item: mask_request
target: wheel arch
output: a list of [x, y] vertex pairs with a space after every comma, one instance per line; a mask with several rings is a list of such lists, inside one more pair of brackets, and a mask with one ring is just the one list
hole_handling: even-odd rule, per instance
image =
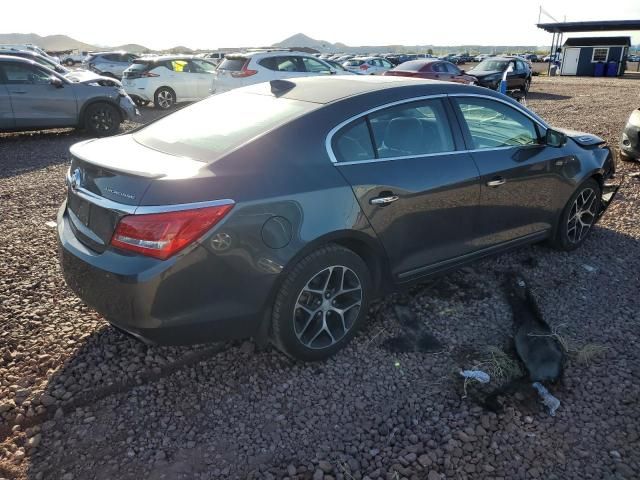
[[373, 287], [372, 298], [387, 292], [391, 287], [387, 280], [389, 271], [387, 255], [377, 238], [362, 232], [353, 230], [341, 230], [325, 234], [309, 242], [288, 261], [272, 286], [266, 301], [259, 327], [257, 340], [261, 343], [267, 343], [271, 332], [271, 314], [274, 301], [286, 277], [299, 261], [316, 250], [330, 244], [339, 245], [352, 251], [361, 257], [369, 269]]

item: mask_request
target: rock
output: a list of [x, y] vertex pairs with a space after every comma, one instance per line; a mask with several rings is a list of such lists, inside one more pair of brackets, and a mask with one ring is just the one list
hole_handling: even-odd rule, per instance
[[633, 469], [627, 465], [623, 463], [619, 463], [615, 465], [616, 473], [626, 479], [637, 479], [638, 477]]
[[297, 470], [295, 466], [290, 464], [289, 466], [288, 464], [287, 471], [288, 475], [291, 477], [295, 476], [297, 472]]
[[69, 472], [67, 472], [62, 476], [62, 480], [73, 480], [74, 476], [73, 473]]
[[331, 473], [333, 470], [333, 466], [330, 462], [322, 460], [318, 463], [318, 467], [325, 473]]
[[46, 407], [50, 406], [56, 403], [56, 399], [52, 396], [48, 394], [43, 394], [40, 398], [40, 402]]
[[421, 466], [426, 467], [431, 465], [432, 463], [432, 461], [428, 454], [423, 454], [418, 457], [418, 462]]
[[430, 470], [428, 474], [428, 480], [441, 480], [441, 476], [440, 475], [437, 471], [433, 470]]
[[247, 340], [242, 343], [240, 347], [240, 351], [244, 354], [249, 355], [253, 354], [255, 351], [256, 346], [255, 345], [252, 341]]
[[324, 478], [324, 472], [320, 469], [316, 469], [313, 475], [313, 480], [323, 480]]
[[30, 448], [37, 448], [40, 443], [41, 438], [41, 434], [38, 433], [30, 438], [28, 440], [26, 445]]
[[415, 461], [416, 461], [417, 456], [414, 452], [408, 454], [404, 457], [409, 463], [413, 463]]

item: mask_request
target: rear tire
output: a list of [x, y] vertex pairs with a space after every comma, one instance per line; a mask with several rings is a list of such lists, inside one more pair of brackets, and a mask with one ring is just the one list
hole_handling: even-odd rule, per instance
[[150, 103], [148, 100], [144, 100], [141, 98], [137, 96], [132, 96], [132, 99], [136, 105], [140, 107], [144, 107], [148, 105]]
[[176, 101], [176, 94], [171, 88], [167, 87], [161, 87], [155, 92], [154, 99], [154, 104], [156, 108], [163, 110], [167, 110], [171, 108], [175, 105]]
[[558, 250], [565, 251], [570, 251], [575, 249], [582, 245], [590, 233], [600, 211], [601, 205], [601, 189], [599, 183], [592, 178], [589, 178], [578, 187], [565, 206], [559, 220], [556, 230], [556, 236], [551, 242], [551, 246]]
[[66, 61], [65, 59], [65, 65], [71, 67], [75, 65], [75, 61], [71, 59], [67, 59]]
[[272, 313], [272, 341], [278, 349], [292, 358], [305, 361], [314, 361], [326, 359], [342, 348], [350, 341], [366, 318], [371, 288], [370, 272], [362, 258], [352, 251], [338, 245], [330, 244], [310, 254], [298, 262], [287, 275], [277, 294]]
[[90, 105], [86, 110], [84, 116], [84, 128], [91, 134], [98, 137], [103, 137], [113, 135], [117, 133], [119, 129], [121, 121], [120, 114], [116, 107], [108, 103], [101, 102]]

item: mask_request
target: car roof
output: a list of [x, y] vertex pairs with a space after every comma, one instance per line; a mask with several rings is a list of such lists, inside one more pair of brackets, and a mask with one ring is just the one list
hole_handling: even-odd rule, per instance
[[[291, 86], [278, 96], [285, 98], [315, 103], [326, 104], [350, 97], [386, 90], [410, 87], [422, 87], [420, 95], [443, 94], [450, 92], [468, 91], [474, 87], [454, 83], [395, 76], [325, 76], [303, 77], [284, 80], [278, 80], [279, 85]], [[270, 81], [242, 88], [248, 92], [269, 95], [273, 95]]]
[[225, 58], [229, 57], [231, 59], [235, 57], [248, 58], [261, 57], [284, 56], [300, 56], [311, 57], [316, 58], [310, 54], [305, 52], [297, 51], [293, 51], [286, 49], [279, 50], [275, 49], [273, 50], [263, 50], [240, 52], [230, 53], [225, 55]]

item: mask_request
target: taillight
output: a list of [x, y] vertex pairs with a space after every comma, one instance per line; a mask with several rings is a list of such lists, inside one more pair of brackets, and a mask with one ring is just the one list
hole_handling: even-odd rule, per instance
[[145, 72], [141, 74], [141, 77], [146, 77], [150, 78], [155, 77], [159, 77], [159, 74], [157, 74], [150, 72]]
[[191, 244], [218, 223], [231, 209], [234, 205], [228, 205], [216, 206], [196, 209], [153, 214], [127, 215], [120, 220], [111, 239], [111, 245], [124, 250], [131, 251], [163, 260], [172, 256]]
[[367, 70], [369, 67], [366, 63], [359, 66], [360, 70]]
[[257, 70], [247, 69], [247, 66], [249, 62], [247, 61], [242, 67], [240, 71], [233, 71], [231, 72], [231, 76], [235, 78], [243, 78], [251, 76], [257, 74], [258, 72]]

